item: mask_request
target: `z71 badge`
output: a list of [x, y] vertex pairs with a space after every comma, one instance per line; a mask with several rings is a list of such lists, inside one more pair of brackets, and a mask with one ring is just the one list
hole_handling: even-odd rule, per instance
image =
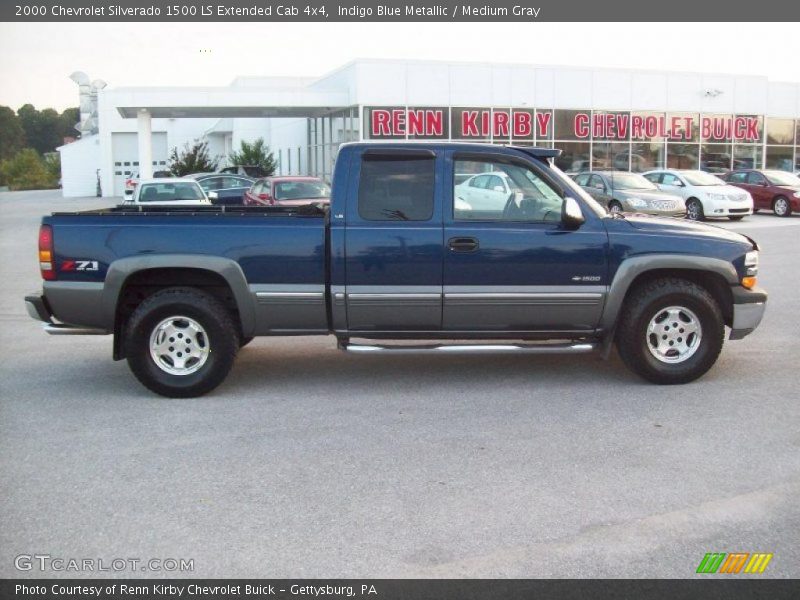
[[66, 260], [62, 262], [60, 270], [69, 272], [72, 271], [99, 271], [99, 261], [77, 260]]

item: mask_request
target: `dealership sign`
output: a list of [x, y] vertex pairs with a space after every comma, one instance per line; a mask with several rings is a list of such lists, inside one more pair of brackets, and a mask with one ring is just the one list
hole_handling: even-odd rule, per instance
[[752, 116], [703, 116], [687, 114], [674, 115], [618, 112], [564, 111], [566, 119], [559, 120], [559, 131], [554, 131], [554, 114], [562, 111], [500, 108], [394, 107], [366, 107], [364, 111], [365, 129], [371, 139], [440, 139], [489, 140], [495, 138], [531, 141], [535, 139], [599, 139], [611, 141], [643, 140], [663, 138], [672, 141], [697, 141], [697, 132], [704, 141], [718, 141], [757, 142], [760, 138], [760, 119]]

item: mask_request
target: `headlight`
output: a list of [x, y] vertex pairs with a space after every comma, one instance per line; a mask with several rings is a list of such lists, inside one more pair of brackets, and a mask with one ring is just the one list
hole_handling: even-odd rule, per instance
[[759, 251], [753, 250], [746, 253], [745, 258], [745, 275], [742, 279], [742, 285], [751, 290], [756, 284], [756, 277], [758, 273], [759, 257]]
[[648, 204], [645, 200], [638, 198], [629, 198], [625, 201], [630, 205], [635, 208], [646, 208]]

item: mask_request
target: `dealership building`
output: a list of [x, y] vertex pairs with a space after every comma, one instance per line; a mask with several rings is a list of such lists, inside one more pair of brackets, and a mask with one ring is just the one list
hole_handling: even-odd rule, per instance
[[64, 196], [95, 195], [99, 178], [103, 196], [122, 196], [125, 180], [134, 172], [148, 173], [167, 167], [170, 151], [202, 137], [222, 166], [241, 141], [264, 137], [278, 160], [280, 174], [308, 174], [330, 179], [337, 150], [342, 143], [361, 140], [445, 140], [555, 147], [563, 151], [556, 164], [570, 173], [591, 168], [641, 171], [661, 167], [722, 171], [732, 168], [762, 167], [786, 170], [800, 170], [800, 82], [776, 82], [760, 76], [502, 64], [381, 60], [357, 60], [319, 78], [239, 77], [226, 87], [106, 87], [97, 91], [96, 131], [60, 148]]

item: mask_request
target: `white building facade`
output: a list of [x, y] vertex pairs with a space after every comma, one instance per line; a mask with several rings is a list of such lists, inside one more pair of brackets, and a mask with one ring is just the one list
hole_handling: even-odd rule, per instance
[[207, 139], [211, 153], [223, 163], [242, 141], [263, 137], [278, 158], [280, 174], [307, 174], [329, 179], [339, 144], [359, 140], [455, 140], [490, 143], [534, 145], [561, 148], [558, 165], [570, 173], [590, 168], [642, 171], [659, 167], [698, 168], [714, 172], [737, 168], [800, 169], [800, 82], [775, 82], [755, 76], [426, 61], [357, 60], [319, 78], [241, 77], [225, 88], [105, 88], [99, 92], [99, 133], [61, 148], [64, 196], [95, 195], [99, 173], [103, 196], [122, 196], [126, 177], [167, 168], [171, 150], [199, 138]]

